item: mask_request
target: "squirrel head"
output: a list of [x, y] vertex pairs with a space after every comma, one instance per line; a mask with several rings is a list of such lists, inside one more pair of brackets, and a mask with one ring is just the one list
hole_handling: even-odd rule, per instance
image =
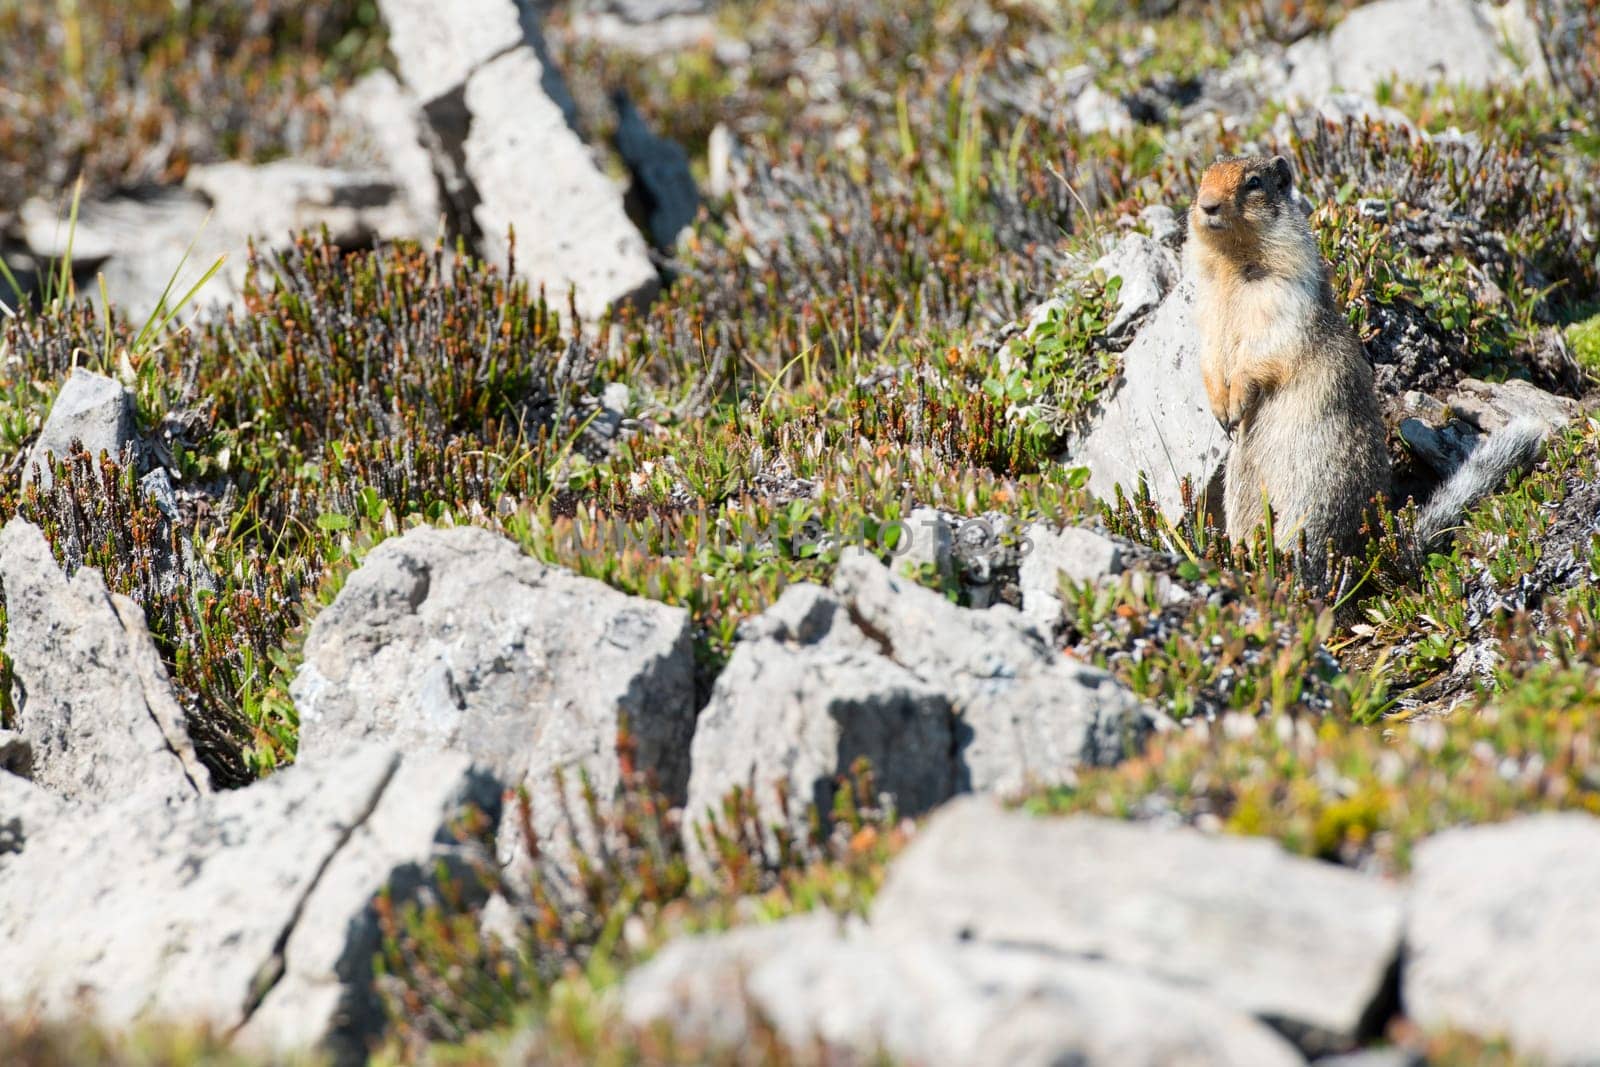
[[1283, 156], [1225, 158], [1213, 163], [1203, 175], [1190, 211], [1189, 234], [1220, 250], [1236, 250], [1244, 254], [1252, 249], [1290, 213], [1298, 220], [1299, 214], [1292, 201], [1293, 174], [1289, 162]]

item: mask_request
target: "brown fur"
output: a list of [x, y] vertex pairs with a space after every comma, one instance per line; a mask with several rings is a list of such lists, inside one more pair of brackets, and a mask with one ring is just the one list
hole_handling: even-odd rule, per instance
[[1354, 333], [1335, 304], [1324, 265], [1306, 219], [1292, 198], [1292, 175], [1286, 159], [1258, 157], [1218, 161], [1205, 172], [1190, 212], [1186, 259], [1196, 282], [1202, 373], [1211, 409], [1234, 439], [1224, 478], [1226, 526], [1231, 539], [1244, 539], [1265, 519], [1264, 500], [1271, 506], [1277, 543], [1292, 547], [1303, 532], [1309, 551], [1320, 560], [1329, 541], [1341, 553], [1358, 547], [1363, 513], [1375, 495], [1389, 488], [1390, 465], [1370, 367]]

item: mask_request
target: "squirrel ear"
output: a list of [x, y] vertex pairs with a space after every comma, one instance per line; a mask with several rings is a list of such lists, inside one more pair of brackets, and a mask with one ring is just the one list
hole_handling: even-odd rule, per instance
[[1281, 155], [1273, 158], [1271, 162], [1272, 172], [1282, 188], [1287, 189], [1293, 184], [1293, 174], [1291, 166], [1288, 160]]

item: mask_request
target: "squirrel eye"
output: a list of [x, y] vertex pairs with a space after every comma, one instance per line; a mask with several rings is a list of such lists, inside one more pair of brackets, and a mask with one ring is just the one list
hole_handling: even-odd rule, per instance
[[1246, 183], [1247, 190], [1259, 190], [1262, 186], [1262, 182], [1259, 176], [1251, 176]]

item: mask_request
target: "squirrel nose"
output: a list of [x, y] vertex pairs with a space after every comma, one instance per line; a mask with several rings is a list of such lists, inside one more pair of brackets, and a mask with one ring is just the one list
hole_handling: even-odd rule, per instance
[[1223, 202], [1221, 198], [1201, 197], [1198, 202], [1198, 205], [1205, 214], [1209, 216], [1215, 216], [1221, 208]]

